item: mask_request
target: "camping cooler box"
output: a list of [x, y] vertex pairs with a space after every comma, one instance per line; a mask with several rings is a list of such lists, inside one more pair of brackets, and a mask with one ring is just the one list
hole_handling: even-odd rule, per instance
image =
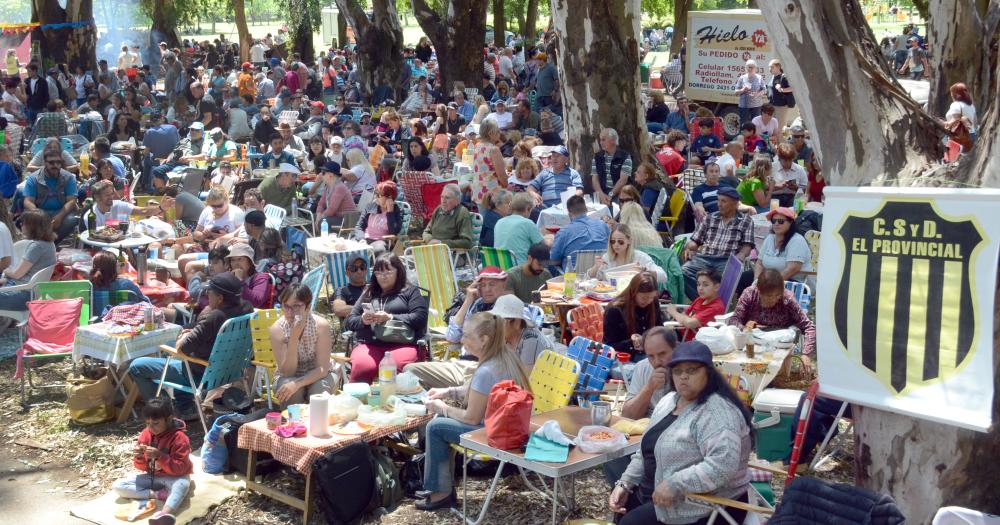
[[791, 454], [792, 434], [795, 424], [794, 415], [797, 405], [804, 394], [801, 390], [779, 389], [764, 389], [754, 400], [752, 404], [754, 411], [754, 425], [757, 430], [756, 443], [756, 453], [758, 458], [769, 461], [784, 460]]

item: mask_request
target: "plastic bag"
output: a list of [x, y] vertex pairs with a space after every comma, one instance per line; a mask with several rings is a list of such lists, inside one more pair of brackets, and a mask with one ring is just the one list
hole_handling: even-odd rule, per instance
[[766, 331], [761, 329], [755, 328], [751, 333], [751, 339], [755, 346], [779, 349], [785, 349], [794, 347], [798, 334], [795, 328], [790, 328]]
[[739, 330], [736, 327], [725, 326], [721, 327], [703, 327], [699, 329], [695, 337], [696, 340], [705, 344], [711, 351], [715, 355], [721, 355], [730, 353], [737, 349], [736, 334]]
[[329, 424], [340, 424], [349, 422], [357, 418], [358, 414], [358, 410], [362, 405], [361, 401], [355, 397], [349, 394], [342, 393], [336, 396], [331, 397], [329, 401]]
[[391, 426], [404, 424], [406, 420], [406, 414], [405, 409], [398, 403], [392, 406], [392, 412], [387, 412], [379, 408], [374, 408], [367, 405], [363, 405], [358, 408], [357, 422], [371, 426]]
[[485, 425], [489, 446], [503, 450], [512, 450], [524, 447], [528, 441], [530, 433], [530, 421], [533, 396], [531, 392], [524, 389], [511, 380], [504, 380], [494, 385], [489, 395], [485, 417]]
[[604, 453], [614, 451], [624, 447], [627, 443], [627, 437], [621, 432], [612, 428], [604, 426], [584, 426], [580, 430], [574, 442], [581, 452], [592, 454]]

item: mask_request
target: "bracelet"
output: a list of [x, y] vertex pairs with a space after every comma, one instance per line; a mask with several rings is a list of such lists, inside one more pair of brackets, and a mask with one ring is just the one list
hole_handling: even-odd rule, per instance
[[615, 487], [619, 487], [623, 489], [628, 493], [632, 493], [636, 485], [624, 480], [619, 479], [615, 484]]

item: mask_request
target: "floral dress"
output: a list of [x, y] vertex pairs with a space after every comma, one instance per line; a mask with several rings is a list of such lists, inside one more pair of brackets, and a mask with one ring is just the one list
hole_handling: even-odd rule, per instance
[[488, 143], [479, 143], [474, 148], [472, 152], [473, 157], [472, 170], [471, 197], [473, 201], [478, 205], [482, 202], [484, 196], [488, 193], [490, 193], [500, 186], [499, 182], [496, 177], [493, 162], [491, 158], [491, 153], [496, 146]]

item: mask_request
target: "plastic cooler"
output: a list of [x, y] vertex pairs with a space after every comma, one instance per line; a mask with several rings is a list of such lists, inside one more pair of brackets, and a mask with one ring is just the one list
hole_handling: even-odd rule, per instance
[[804, 394], [801, 390], [779, 389], [765, 389], [754, 400], [752, 404], [754, 411], [754, 425], [757, 430], [756, 443], [756, 453], [758, 458], [769, 461], [785, 460], [791, 452], [792, 432], [796, 423], [794, 419], [794, 413], [799, 401]]

